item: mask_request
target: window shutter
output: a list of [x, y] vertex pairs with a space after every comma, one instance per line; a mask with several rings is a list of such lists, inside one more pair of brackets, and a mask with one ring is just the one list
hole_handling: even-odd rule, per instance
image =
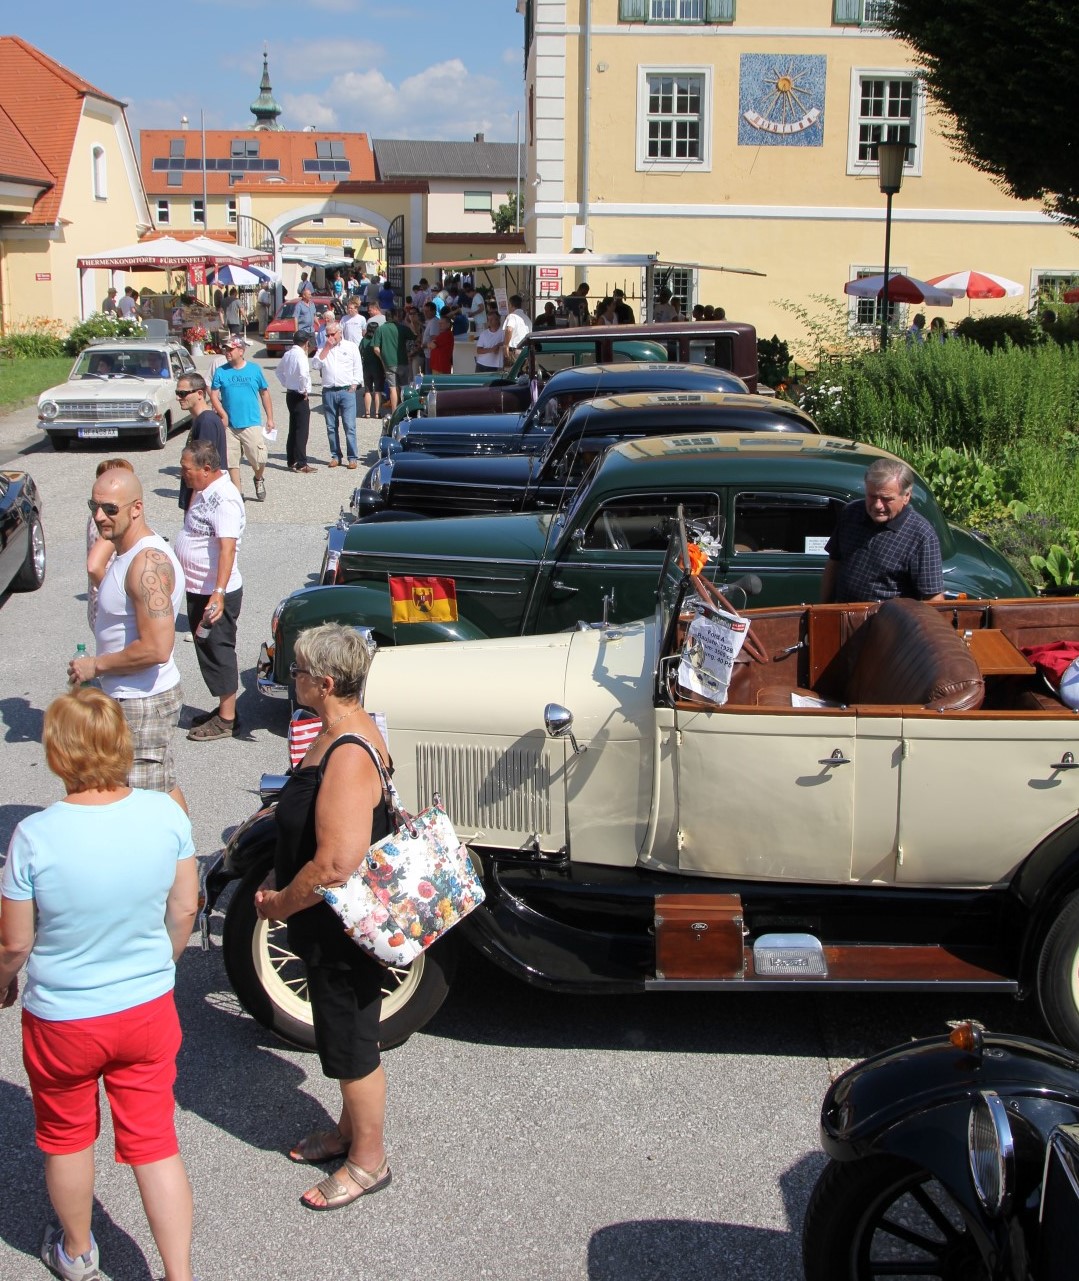
[[648, 0], [619, 0], [619, 7], [618, 16], [620, 22], [646, 22], [648, 18]]
[[861, 25], [862, 17], [862, 0], [834, 0], [834, 23], [841, 25]]
[[704, 22], [709, 23], [732, 23], [735, 18], [735, 0], [705, 0], [704, 11]]

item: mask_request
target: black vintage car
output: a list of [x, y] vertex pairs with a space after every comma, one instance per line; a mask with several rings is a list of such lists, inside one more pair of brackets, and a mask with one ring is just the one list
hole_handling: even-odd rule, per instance
[[45, 581], [46, 555], [42, 516], [43, 503], [35, 482], [27, 472], [3, 469], [0, 473], [0, 594], [9, 591], [31, 591], [40, 588]]
[[490, 453], [541, 453], [569, 409], [582, 401], [637, 392], [748, 392], [743, 380], [726, 371], [704, 365], [625, 362], [565, 369], [550, 378], [527, 413], [463, 415], [450, 417], [421, 417], [400, 422], [392, 429], [397, 435], [381, 438], [380, 453], [388, 457], [404, 449], [443, 456]]
[[442, 457], [409, 450], [381, 460], [371, 468], [352, 498], [353, 517], [362, 519], [376, 512], [413, 513], [434, 517], [555, 507], [575, 488], [592, 462], [610, 445], [618, 441], [678, 433], [729, 431], [820, 434], [810, 415], [789, 402], [734, 392], [631, 392], [578, 403], [551, 434], [542, 453]]

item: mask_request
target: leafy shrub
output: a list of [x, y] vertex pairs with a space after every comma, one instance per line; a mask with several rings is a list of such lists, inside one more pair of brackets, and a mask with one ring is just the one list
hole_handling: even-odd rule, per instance
[[957, 334], [989, 351], [1010, 345], [1018, 347], [1031, 347], [1043, 341], [1043, 332], [1040, 326], [1024, 316], [1010, 314], [1001, 316], [979, 317], [965, 317], [956, 327]]
[[1067, 548], [1056, 543], [1051, 545], [1046, 555], [1037, 554], [1030, 557], [1030, 563], [1051, 586], [1064, 587], [1079, 586], [1079, 534], [1074, 534]]
[[790, 351], [787, 343], [779, 339], [774, 333], [771, 339], [759, 339], [757, 344], [759, 379], [765, 385], [774, 388], [787, 381], [789, 376], [790, 358]]
[[1043, 333], [1046, 340], [1050, 340], [1062, 345], [1079, 343], [1079, 314], [1074, 313], [1068, 314], [1059, 313], [1056, 321], [1050, 325], [1043, 327]]
[[958, 524], [975, 524], [1009, 515], [1007, 504], [1015, 497], [1015, 477], [1003, 469], [998, 469], [968, 451], [945, 447], [939, 451], [925, 448], [912, 451], [908, 460], [927, 482], [947, 518]]
[[120, 318], [96, 312], [72, 328], [67, 338], [65, 345], [68, 355], [77, 356], [94, 338], [125, 338], [139, 336], [143, 331], [140, 321]]
[[45, 317], [16, 321], [0, 339], [0, 354], [10, 359], [55, 358], [65, 354], [63, 337], [64, 329], [60, 322]]

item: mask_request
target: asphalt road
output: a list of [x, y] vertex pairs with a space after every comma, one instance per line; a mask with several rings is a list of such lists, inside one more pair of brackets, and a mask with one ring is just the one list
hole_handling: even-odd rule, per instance
[[[298, 1205], [299, 1194], [318, 1178], [283, 1157], [289, 1143], [335, 1114], [335, 1087], [321, 1078], [316, 1060], [281, 1046], [241, 1012], [229, 989], [218, 950], [203, 954], [193, 941], [178, 970], [177, 994], [186, 1037], [178, 1068], [179, 1131], [196, 1198], [195, 1266], [204, 1281], [353, 1281], [362, 1278], [528, 1281], [587, 1278], [591, 1281], [779, 1281], [800, 1276], [799, 1235], [806, 1200], [823, 1163], [816, 1140], [819, 1103], [829, 1081], [851, 1061], [901, 1040], [942, 1031], [946, 1018], [974, 1014], [993, 1027], [1041, 1034], [1034, 1011], [1000, 998], [762, 995], [569, 998], [534, 992], [475, 958], [466, 958], [447, 1004], [425, 1031], [385, 1057], [389, 1081], [388, 1138], [395, 1181], [386, 1193], [329, 1216], [315, 1216]], [[85, 640], [84, 507], [98, 458], [120, 451], [106, 443], [56, 454], [40, 438], [33, 409], [0, 418], [0, 466], [30, 469], [43, 492], [49, 565], [44, 589], [0, 602], [0, 729], [3, 745], [0, 839], [5, 845], [18, 820], [61, 795], [39, 749], [43, 710], [64, 687], [67, 658]], [[240, 627], [242, 738], [196, 745], [177, 733], [179, 775], [191, 807], [198, 852], [208, 856], [255, 806], [258, 775], [285, 767], [285, 705], [260, 699], [253, 687], [253, 665], [277, 600], [317, 572], [325, 531], [361, 474], [342, 469], [295, 477], [283, 468], [284, 400], [272, 379], [281, 434], [267, 473], [268, 501], [248, 504], [248, 529], [239, 558], [246, 591]], [[45, 1276], [36, 1252], [48, 1210], [13, 1009], [0, 1038], [0, 1281]], [[161, 1272], [130, 1173], [111, 1161], [107, 1121], [100, 1146], [95, 1226], [106, 1274], [116, 1281], [147, 1281]], [[127, 451], [144, 483], [151, 526], [172, 537], [180, 526], [176, 497], [181, 434], [163, 451]], [[187, 702], [182, 722], [209, 705], [184, 623], [177, 647]], [[325, 434], [313, 419], [313, 458], [326, 463]], [[360, 446], [372, 447], [378, 430], [368, 423]]]

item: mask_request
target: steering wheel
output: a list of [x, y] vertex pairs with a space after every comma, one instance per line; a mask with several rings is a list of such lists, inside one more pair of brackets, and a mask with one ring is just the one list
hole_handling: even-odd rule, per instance
[[603, 511], [601, 518], [601, 523], [609, 548], [617, 550], [628, 550], [629, 545], [623, 533], [612, 520], [609, 511]]

